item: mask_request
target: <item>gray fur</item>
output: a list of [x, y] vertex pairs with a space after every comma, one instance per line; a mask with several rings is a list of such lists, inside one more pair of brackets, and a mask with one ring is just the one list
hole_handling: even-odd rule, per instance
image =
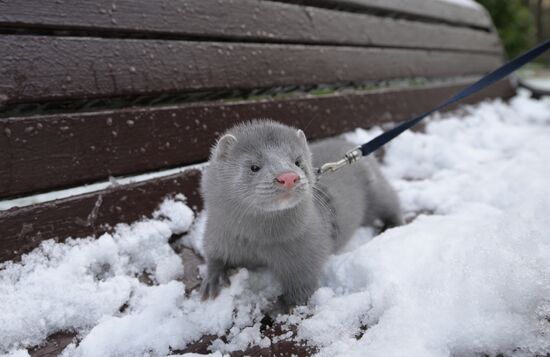
[[[272, 121], [262, 120], [238, 125], [229, 130], [213, 148], [209, 166], [202, 176], [201, 189], [208, 215], [204, 243], [208, 272], [202, 287], [203, 298], [217, 297], [222, 285], [228, 285], [228, 269], [235, 267], [268, 267], [281, 282], [283, 287], [282, 303], [289, 307], [305, 303], [318, 286], [319, 275], [328, 256], [342, 248], [360, 225], [372, 225], [377, 218], [389, 226], [400, 225], [402, 221], [397, 195], [382, 175], [375, 159], [368, 158], [334, 173], [328, 173], [317, 180], [314, 169], [324, 163], [338, 159], [353, 146], [341, 139], [327, 139], [309, 146], [302, 131]], [[291, 191], [281, 187], [274, 180], [277, 174], [292, 170], [300, 176], [300, 180]], [[253, 164], [262, 168], [256, 172], [250, 170]], [[294, 164], [298, 157], [301, 161], [300, 168]]]

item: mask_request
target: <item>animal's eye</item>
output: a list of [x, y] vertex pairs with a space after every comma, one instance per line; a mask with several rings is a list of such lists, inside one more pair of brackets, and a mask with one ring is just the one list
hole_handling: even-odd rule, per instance
[[300, 159], [298, 159], [295, 161], [295, 165], [299, 167], [300, 167], [302, 163]]
[[260, 169], [260, 167], [256, 165], [251, 165], [250, 169], [251, 169], [252, 172], [258, 172]]

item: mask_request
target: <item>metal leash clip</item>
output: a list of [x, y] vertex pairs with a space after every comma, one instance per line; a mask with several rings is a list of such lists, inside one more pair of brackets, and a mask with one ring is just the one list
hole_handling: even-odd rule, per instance
[[328, 172], [334, 172], [343, 167], [347, 165], [350, 165], [358, 161], [362, 156], [361, 146], [359, 146], [347, 152], [341, 160], [335, 162], [331, 162], [323, 164], [318, 170], [318, 177]]

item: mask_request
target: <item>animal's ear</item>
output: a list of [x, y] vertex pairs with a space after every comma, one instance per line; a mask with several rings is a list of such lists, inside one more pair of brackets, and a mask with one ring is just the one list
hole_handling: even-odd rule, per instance
[[297, 133], [298, 138], [301, 139], [302, 143], [306, 146], [307, 146], [307, 139], [304, 132], [300, 129], [298, 129], [296, 133]]
[[233, 145], [237, 143], [237, 141], [236, 137], [231, 134], [225, 134], [225, 135], [221, 137], [218, 141], [216, 145], [215, 152], [214, 154], [217, 159], [223, 159], [227, 158], [229, 151]]

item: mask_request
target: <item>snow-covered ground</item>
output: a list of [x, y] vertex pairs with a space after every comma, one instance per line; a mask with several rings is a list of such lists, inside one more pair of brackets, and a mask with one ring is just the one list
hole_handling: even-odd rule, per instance
[[[296, 309], [293, 315], [279, 317], [279, 323], [296, 325], [298, 337], [317, 347], [320, 356], [469, 356], [478, 354], [533, 355], [550, 353], [550, 103], [517, 96], [508, 105], [499, 101], [484, 103], [461, 113], [430, 121], [424, 133], [406, 132], [386, 148], [384, 169], [399, 192], [405, 210], [411, 217], [420, 214], [410, 223], [375, 236], [370, 228], [360, 229], [346, 251], [330, 259], [322, 278], [322, 285], [307, 306]], [[27, 356], [26, 348], [37, 344], [57, 331], [77, 331], [80, 343], [67, 346], [64, 356], [165, 356], [207, 334], [226, 335], [227, 339], [214, 341], [211, 351], [217, 355], [244, 348], [251, 343], [268, 347], [273, 341], [260, 334], [261, 312], [278, 293], [277, 285], [269, 273], [241, 270], [232, 276], [232, 284], [216, 300], [202, 303], [196, 292], [185, 295], [185, 286], [179, 280], [186, 266], [167, 242], [172, 234], [191, 230], [185, 241], [199, 251], [204, 218], [197, 217], [179, 200], [167, 200], [149, 220], [117, 227], [116, 232], [96, 239], [79, 239], [60, 244], [49, 241], [17, 263], [0, 264], [0, 352], [13, 356]], [[359, 144], [380, 131], [358, 129], [346, 137]]]

